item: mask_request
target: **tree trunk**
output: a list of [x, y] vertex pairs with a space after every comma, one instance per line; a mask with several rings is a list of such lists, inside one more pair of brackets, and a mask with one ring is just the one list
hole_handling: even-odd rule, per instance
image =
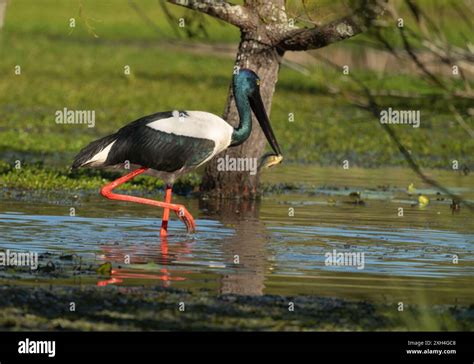
[[[236, 66], [253, 70], [261, 77], [261, 93], [267, 113], [270, 114], [272, 100], [282, 59], [285, 50], [300, 51], [320, 48], [339, 41], [350, 38], [365, 31], [384, 10], [387, 0], [365, 0], [350, 14], [321, 26], [310, 28], [295, 27], [289, 23], [285, 7], [286, 0], [244, 0], [244, 5], [231, 5], [225, 1], [213, 2], [204, 2], [188, 0], [186, 7], [205, 12], [239, 27], [241, 31], [241, 38], [236, 61]], [[228, 157], [233, 158], [255, 158], [260, 159], [267, 143], [259, 125], [253, 116], [253, 130], [249, 139], [240, 146], [231, 148], [217, 156], [206, 166], [204, 177], [201, 184], [201, 191], [217, 197], [238, 197], [246, 199], [257, 197], [259, 174], [252, 175], [248, 172], [218, 171], [218, 158]], [[231, 89], [230, 89], [224, 117], [232, 126], [238, 126], [239, 119]], [[167, 0], [177, 4], [182, 4], [177, 0]], [[274, 132], [278, 138], [278, 127]]]
[[[266, 147], [267, 142], [257, 121], [253, 115], [253, 125], [252, 132], [248, 140], [239, 146], [231, 148], [213, 158], [207, 165], [201, 186], [201, 191], [211, 195], [226, 198], [234, 198], [239, 197], [247, 199], [256, 197], [259, 180], [259, 173], [251, 175], [249, 171], [218, 171], [217, 166], [217, 159], [227, 156], [234, 158], [261, 158]], [[257, 73], [261, 80], [260, 91], [268, 115], [270, 115], [272, 100], [284, 52], [276, 48], [267, 33], [265, 23], [261, 22], [254, 29], [241, 30], [241, 41], [239, 45], [235, 66], [250, 69]], [[227, 103], [223, 118], [235, 127], [239, 122], [239, 117], [236, 107], [231, 86], [230, 88]], [[263, 19], [265, 15], [269, 18], [280, 20], [280, 16], [275, 17], [274, 13], [278, 2], [282, 3], [278, 10], [282, 14], [283, 0], [268, 2], [268, 6], [255, 4], [255, 11], [259, 10], [259, 18]], [[278, 129], [274, 132], [278, 136]]]

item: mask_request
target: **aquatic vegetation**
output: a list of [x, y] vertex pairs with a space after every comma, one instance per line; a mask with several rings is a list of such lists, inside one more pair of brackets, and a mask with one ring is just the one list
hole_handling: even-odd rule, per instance
[[418, 195], [418, 202], [421, 207], [424, 207], [428, 205], [429, 203], [430, 202], [428, 197], [424, 195], [420, 195], [419, 197]]

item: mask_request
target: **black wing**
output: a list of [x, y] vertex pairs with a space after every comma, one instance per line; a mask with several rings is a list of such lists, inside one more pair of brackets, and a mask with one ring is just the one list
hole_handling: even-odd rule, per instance
[[[173, 172], [184, 167], [192, 167], [198, 165], [211, 155], [215, 146], [214, 141], [210, 140], [177, 135], [153, 129], [147, 126], [150, 122], [165, 118], [172, 118], [172, 112], [163, 112], [141, 118], [125, 126], [116, 133], [96, 141], [92, 143], [81, 151], [76, 158], [73, 167], [81, 166], [85, 162], [112, 142], [115, 141], [108, 154], [107, 158], [101, 166], [110, 166], [128, 162], [161, 171]], [[87, 148], [93, 148], [97, 153], [92, 152]]]

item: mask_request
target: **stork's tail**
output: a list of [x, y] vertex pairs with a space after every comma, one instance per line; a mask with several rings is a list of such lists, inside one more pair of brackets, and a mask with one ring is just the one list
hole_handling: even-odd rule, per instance
[[103, 165], [107, 158], [108, 151], [107, 147], [109, 150], [111, 145], [117, 138], [116, 134], [112, 134], [99, 139], [92, 142], [81, 150], [75, 157], [72, 165], [72, 169], [76, 169], [80, 167], [89, 166], [99, 166]]

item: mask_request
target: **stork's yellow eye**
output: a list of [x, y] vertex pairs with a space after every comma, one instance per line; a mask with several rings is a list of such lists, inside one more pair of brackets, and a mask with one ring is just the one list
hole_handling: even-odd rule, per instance
[[259, 86], [260, 84], [260, 79], [257, 79], [256, 81], [256, 85]]

